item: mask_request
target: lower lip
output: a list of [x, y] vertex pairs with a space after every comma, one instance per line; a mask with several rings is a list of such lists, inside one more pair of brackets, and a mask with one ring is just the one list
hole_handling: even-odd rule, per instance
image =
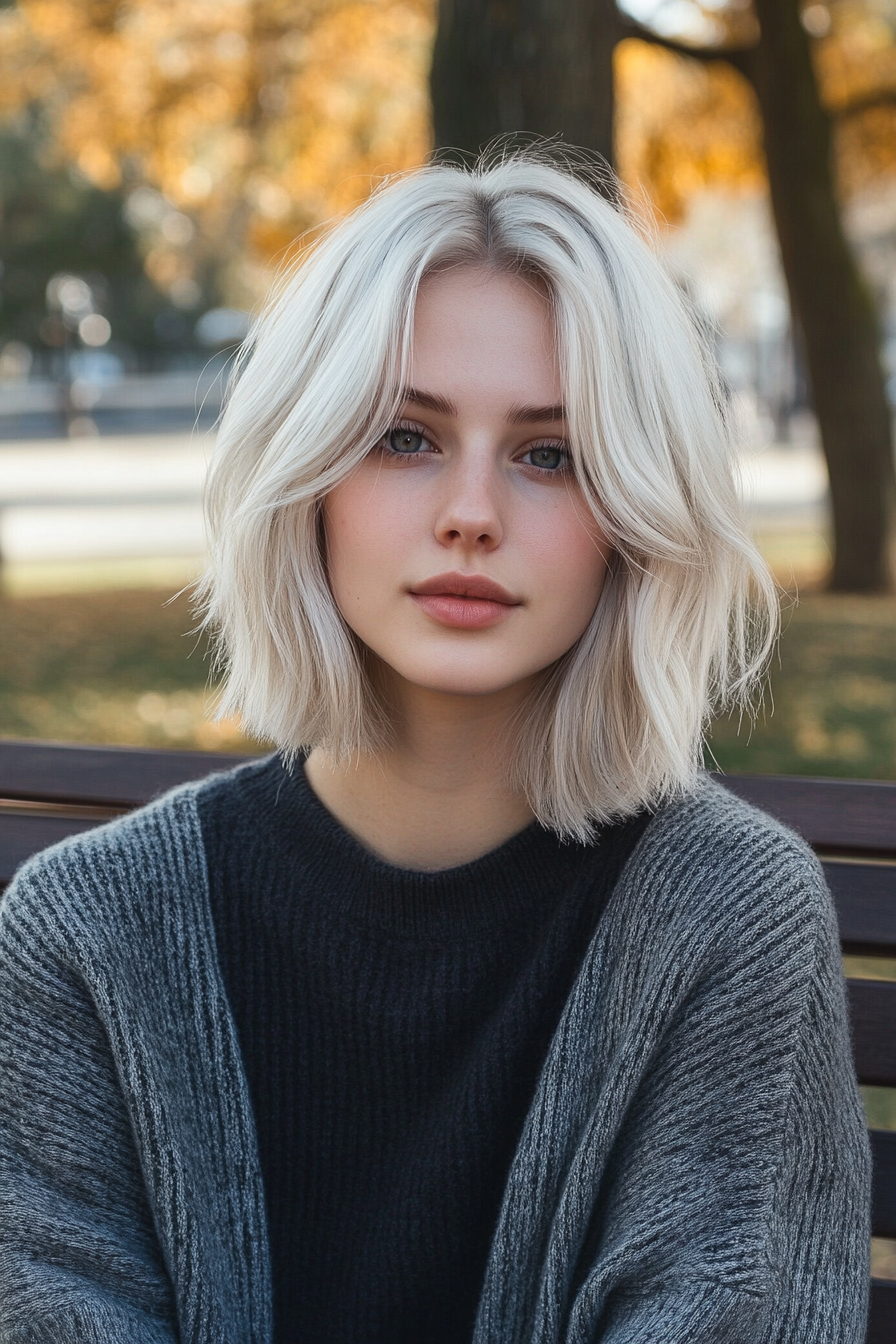
[[456, 595], [424, 595], [411, 593], [411, 597], [417, 606], [429, 617], [440, 624], [457, 629], [484, 629], [498, 624], [507, 618], [516, 604], [508, 604], [486, 599], [461, 597]]

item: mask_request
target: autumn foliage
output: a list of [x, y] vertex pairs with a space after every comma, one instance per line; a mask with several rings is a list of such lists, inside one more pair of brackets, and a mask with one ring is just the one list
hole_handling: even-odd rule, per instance
[[[225, 261], [244, 300], [261, 286], [270, 268], [298, 235], [360, 200], [382, 175], [423, 161], [431, 144], [426, 82], [435, 17], [433, 0], [107, 0], [19, 0], [17, 7], [0, 10], [0, 117], [15, 118], [26, 107], [39, 107], [50, 129], [49, 154], [101, 187], [150, 185], [198, 225], [198, 242], [191, 250], [158, 236], [146, 258], [147, 271], [162, 289], [184, 281], [205, 252]], [[706, 186], [756, 192], [764, 183], [760, 121], [751, 87], [728, 63], [695, 61], [630, 38], [616, 48], [618, 165], [625, 180], [670, 223], [680, 218], [692, 193]], [[896, 165], [896, 22], [881, 0], [834, 0], [829, 6], [815, 5], [815, 57], [825, 101], [837, 117], [841, 185], [851, 193]], [[710, 10], [720, 43], [748, 34], [754, 19], [742, 3]]]
[[[624, 180], [644, 191], [661, 216], [671, 222], [681, 219], [691, 194], [707, 187], [732, 191], [761, 191], [765, 182], [761, 120], [754, 93], [748, 81], [725, 61], [694, 60], [634, 38], [621, 42], [616, 51], [617, 157]], [[803, 6], [804, 21], [813, 38], [813, 55], [822, 98], [834, 121], [838, 180], [845, 198], [896, 172], [896, 5], [876, 0], [835, 0], [830, 5], [814, 4]], [[716, 30], [714, 44], [720, 49], [751, 41], [754, 24], [749, 6], [731, 4], [727, 10], [713, 5], [710, 13]]]
[[681, 220], [689, 197], [710, 186], [739, 191], [756, 191], [764, 186], [764, 170], [761, 148], [762, 127], [755, 97], [747, 81], [725, 62], [699, 63], [636, 39], [626, 39], [617, 46], [615, 57], [617, 163], [626, 184], [654, 207], [661, 219], [671, 223]]
[[[429, 147], [426, 77], [433, 21], [428, 0], [220, 0], [212, 5], [205, 0], [21, 0], [17, 8], [0, 11], [0, 117], [15, 118], [25, 107], [38, 107], [50, 128], [48, 155], [102, 187], [150, 185], [199, 226], [200, 243], [219, 258], [233, 256], [235, 287], [251, 297], [254, 263], [267, 267], [300, 233], [363, 199], [379, 176], [421, 163]], [[161, 235], [146, 258], [148, 272], [161, 288], [172, 285], [202, 258]]]

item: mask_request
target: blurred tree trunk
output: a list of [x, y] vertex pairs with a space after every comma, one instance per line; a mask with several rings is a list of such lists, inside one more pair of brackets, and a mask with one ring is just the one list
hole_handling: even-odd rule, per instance
[[497, 135], [518, 132], [550, 137], [561, 136], [566, 143], [599, 152], [608, 163], [613, 163], [613, 50], [619, 34], [619, 22], [614, 0], [440, 0], [431, 74], [431, 87], [436, 148], [474, 155]]
[[896, 494], [890, 416], [880, 355], [880, 340], [875, 307], [844, 234], [834, 185], [830, 123], [820, 100], [807, 36], [800, 21], [798, 0], [754, 0], [762, 34], [745, 67], [761, 106], [772, 205], [792, 308], [803, 333], [814, 402], [831, 483], [835, 548], [831, 587], [838, 591], [869, 592], [887, 589], [892, 580], [889, 546]]

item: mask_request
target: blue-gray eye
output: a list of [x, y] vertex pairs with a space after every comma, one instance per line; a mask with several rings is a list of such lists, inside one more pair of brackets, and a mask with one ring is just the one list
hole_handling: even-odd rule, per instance
[[566, 452], [561, 447], [549, 445], [531, 448], [526, 455], [529, 464], [550, 471], [555, 471], [565, 466]]
[[412, 455], [420, 452], [426, 441], [423, 433], [410, 428], [397, 427], [388, 432], [387, 439], [387, 444], [392, 451], [406, 455]]

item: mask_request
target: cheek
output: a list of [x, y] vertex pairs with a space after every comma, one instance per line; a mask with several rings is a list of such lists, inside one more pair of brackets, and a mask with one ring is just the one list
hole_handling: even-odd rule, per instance
[[329, 495], [324, 504], [324, 529], [327, 571], [332, 592], [338, 607], [348, 617], [350, 608], [358, 602], [360, 595], [358, 587], [364, 572], [361, 557], [366, 549], [366, 539], [363, 534], [363, 515], [355, 508], [350, 486], [343, 485]]
[[401, 533], [397, 518], [391, 517], [387, 500], [362, 470], [333, 490], [324, 501], [324, 530], [329, 580], [336, 602], [346, 617], [364, 601], [370, 601], [377, 586], [378, 576], [387, 576], [395, 564], [400, 546]]
[[557, 505], [553, 515], [530, 520], [525, 543], [531, 569], [543, 597], [558, 622], [578, 626], [575, 637], [587, 626], [602, 590], [611, 548], [588, 513], [584, 503], [565, 500]]

